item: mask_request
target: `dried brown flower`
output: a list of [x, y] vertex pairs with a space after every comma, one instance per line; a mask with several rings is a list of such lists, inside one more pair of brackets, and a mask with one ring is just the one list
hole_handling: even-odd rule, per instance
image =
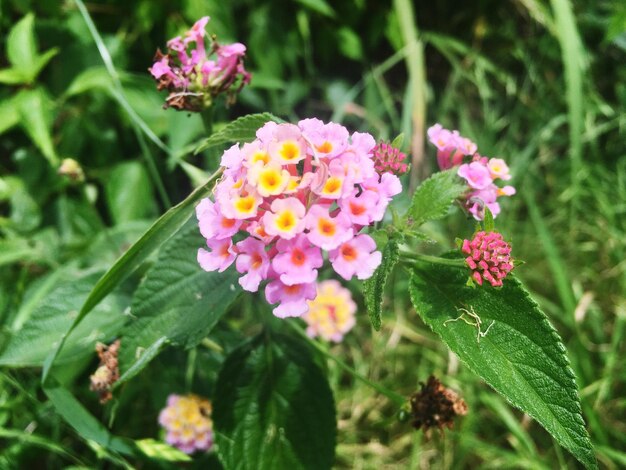
[[97, 392], [99, 394], [100, 402], [103, 404], [112, 399], [111, 387], [119, 378], [118, 356], [120, 345], [120, 340], [118, 339], [109, 346], [102, 343], [97, 343], [96, 348], [100, 361], [100, 365], [90, 377], [90, 390]]
[[412, 424], [417, 430], [423, 427], [425, 431], [437, 426], [441, 431], [445, 427], [452, 429], [455, 417], [467, 414], [468, 408], [465, 402], [456, 392], [443, 386], [439, 380], [433, 376], [430, 376], [426, 384], [422, 383], [421, 391], [414, 393], [410, 399], [412, 420]]

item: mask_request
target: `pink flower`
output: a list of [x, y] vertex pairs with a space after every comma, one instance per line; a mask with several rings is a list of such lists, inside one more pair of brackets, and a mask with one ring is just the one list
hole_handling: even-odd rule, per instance
[[311, 337], [320, 337], [328, 341], [339, 342], [343, 339], [343, 336], [356, 324], [355, 315], [358, 306], [353, 300], [350, 291], [342, 286], [337, 280], [325, 280], [317, 284], [317, 295], [315, 299], [308, 301], [309, 311], [302, 316], [303, 320], [307, 323], [307, 335]]
[[201, 267], [206, 271], [215, 271], [222, 272], [230, 266], [234, 261], [236, 257], [236, 253], [234, 252], [231, 239], [226, 239], [222, 240], [207, 240], [207, 246], [212, 249], [210, 252], [202, 248], [198, 249], [197, 260]]
[[318, 272], [316, 268], [322, 267], [323, 259], [319, 248], [311, 245], [305, 235], [300, 235], [291, 241], [280, 239], [276, 244], [279, 253], [273, 257], [272, 266], [276, 273], [280, 275], [280, 279], [284, 285], [289, 285], [314, 282], [317, 277]]
[[284, 239], [291, 239], [303, 231], [304, 225], [305, 207], [298, 199], [292, 197], [284, 199], [275, 199], [271, 205], [271, 212], [266, 212], [263, 217], [263, 223], [265, 231], [268, 235], [279, 236]]
[[279, 280], [275, 280], [267, 284], [265, 293], [268, 303], [273, 304], [281, 304], [273, 309], [274, 315], [280, 318], [293, 317], [300, 316], [308, 311], [307, 300], [313, 300], [316, 296], [316, 286], [315, 282], [302, 284], [286, 285]]
[[[390, 172], [378, 174], [374, 167], [374, 138], [366, 133], [350, 134], [344, 126], [315, 119], [300, 120], [299, 125], [267, 123], [257, 130], [255, 140], [242, 146], [234, 145], [223, 153], [224, 176], [216, 185], [213, 192], [216, 202], [202, 201], [196, 209], [201, 231], [211, 251], [201, 249], [198, 259], [204, 269], [223, 270], [235, 260], [236, 270], [244, 275], [238, 280], [245, 290], [255, 291], [264, 287], [268, 302], [279, 305], [273, 309], [277, 316], [299, 315], [307, 310], [306, 301], [314, 297], [314, 283], [324, 263], [324, 250], [328, 252], [331, 265], [346, 278], [356, 277], [364, 279], [372, 275], [381, 257], [370, 237], [359, 232], [382, 218], [389, 203], [402, 189], [399, 178]], [[224, 52], [235, 56], [243, 52], [243, 47], [234, 46]], [[233, 248], [231, 240], [234, 236], [239, 242]]]
[[241, 225], [241, 220], [227, 218], [220, 212], [219, 205], [214, 203], [209, 198], [203, 198], [196, 208], [196, 216], [198, 220], [201, 234], [208, 239], [214, 239], [218, 240], [231, 237], [238, 232]]
[[[344, 212], [353, 224], [358, 225], [367, 226], [377, 217], [375, 211], [373, 210], [377, 205], [380, 196], [377, 192], [369, 190], [361, 191], [361, 194], [357, 196], [357, 190], [347, 197], [343, 198], [338, 202], [343, 214]], [[384, 213], [384, 209], [380, 215], [381, 220]]]
[[311, 243], [325, 250], [331, 250], [353, 237], [353, 230], [351, 226], [349, 218], [344, 214], [340, 212], [335, 217], [331, 217], [329, 213], [328, 208], [320, 205], [315, 205], [310, 208], [305, 220], [306, 228], [309, 229], [308, 238]]
[[444, 128], [440, 124], [436, 124], [427, 130], [428, 137], [431, 143], [436, 146], [438, 150], [437, 155], [438, 164], [441, 170], [448, 169], [461, 164], [464, 156], [473, 155], [477, 149], [476, 144], [464, 137], [459, 135], [458, 131], [450, 131]]
[[468, 196], [466, 203], [466, 207], [476, 220], [484, 220], [484, 208], [488, 207], [494, 218], [500, 213], [500, 205], [496, 201], [498, 194], [498, 189], [496, 185], [492, 184], [484, 189], [471, 192]]
[[168, 398], [166, 407], [159, 413], [159, 423], [166, 433], [166, 442], [186, 453], [191, 454], [197, 451], [206, 451], [210, 449], [213, 443], [213, 424], [211, 418], [212, 406], [208, 400], [193, 394], [180, 396], [172, 394]]
[[484, 189], [492, 184], [492, 178], [488, 168], [478, 162], [473, 162], [468, 164], [464, 164], [459, 167], [457, 174], [466, 180], [470, 187], [476, 189]]
[[320, 119], [306, 119], [299, 122], [298, 125], [301, 129], [304, 137], [308, 140], [315, 150], [318, 158], [332, 158], [341, 154], [348, 146], [349, 133], [345, 127], [335, 123], [324, 124]]
[[340, 245], [339, 248], [330, 252], [329, 257], [334, 270], [345, 279], [349, 280], [355, 275], [362, 280], [371, 277], [374, 272], [381, 262], [382, 256], [380, 252], [376, 251], [376, 245], [373, 239], [369, 235], [361, 234], [351, 240]]
[[236, 260], [236, 268], [239, 273], [246, 273], [238, 281], [245, 291], [254, 292], [258, 290], [260, 282], [267, 278], [268, 272], [270, 265], [269, 259], [265, 249], [265, 244], [261, 241], [250, 237], [236, 244], [239, 254]]
[[491, 176], [494, 180], [498, 178], [505, 180], [510, 180], [511, 176], [509, 173], [509, 168], [504, 160], [495, 158], [491, 158], [488, 162], [488, 168]]
[[503, 240], [502, 234], [495, 232], [486, 233], [481, 231], [475, 234], [472, 240], [463, 240], [462, 249], [464, 253], [469, 255], [465, 260], [472, 273], [471, 277], [478, 285], [482, 285], [483, 280], [487, 280], [492, 286], [497, 287], [502, 286], [502, 281], [514, 267], [512, 258], [510, 256], [511, 248], [509, 244]]

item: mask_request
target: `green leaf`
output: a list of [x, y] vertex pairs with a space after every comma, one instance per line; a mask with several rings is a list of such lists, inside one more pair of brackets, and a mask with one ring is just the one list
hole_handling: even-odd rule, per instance
[[29, 13], [16, 24], [9, 33], [7, 40], [7, 56], [13, 67], [0, 72], [0, 82], [9, 84], [28, 83], [32, 83], [39, 73], [58, 52], [57, 48], [51, 49], [40, 55], [37, 51], [37, 45], [34, 33], [34, 17], [32, 13]]
[[592, 446], [582, 416], [574, 374], [570, 366], [563, 343], [549, 321], [516, 278], [507, 278], [502, 288], [497, 289], [487, 286], [472, 288], [466, 286], [467, 271], [444, 266], [431, 265], [414, 270], [410, 284], [410, 294], [414, 307], [424, 321], [472, 371], [478, 375], [512, 404], [535, 419], [562, 445], [588, 468], [597, 468]]
[[[20, 118], [19, 113], [19, 109], [15, 97], [14, 97], [0, 101], [0, 135], [13, 127], [19, 123]], [[0, 77], [3, 72], [4, 71], [0, 71]], [[0, 78], [0, 84], [3, 80]]]
[[155, 212], [153, 190], [150, 178], [143, 165], [136, 161], [126, 161], [115, 166], [106, 179], [105, 192], [108, 206], [113, 219], [116, 225], [122, 223], [147, 218]]
[[493, 215], [490, 209], [485, 205], [484, 210], [484, 222], [483, 220], [484, 231], [488, 233], [494, 231], [495, 229], [495, 224]]
[[236, 298], [241, 291], [237, 280], [238, 274], [233, 268], [224, 273], [206, 272], [199, 267], [197, 260], [198, 248], [205, 246], [205, 239], [200, 235], [196, 220], [190, 220], [183, 229], [164, 246], [157, 261], [148, 272], [144, 281], [136, 291], [131, 307], [131, 316], [134, 320], [129, 324], [121, 334], [123, 347], [120, 353], [120, 367], [123, 372], [134, 364], [135, 358], [142, 362], [142, 368], [149, 362], [142, 359], [157, 343], [163, 343], [164, 339], [190, 347], [199, 343], [210, 331]]
[[8, 85], [15, 85], [25, 83], [27, 83], [29, 79], [29, 74], [22, 70], [13, 67], [0, 70], [0, 83]]
[[[67, 272], [62, 275], [61, 279], [54, 279], [59, 284], [43, 297], [38, 299], [38, 305], [33, 310], [28, 319], [18, 331], [10, 337], [8, 343], [0, 355], [0, 365], [9, 365], [14, 367], [41, 366], [46, 357], [67, 331], [84, 300], [90, 292], [100, 273], [96, 273], [85, 276], [82, 272]], [[67, 345], [59, 359], [59, 363], [65, 363], [94, 355], [94, 346], [97, 341], [104, 341], [117, 333], [128, 318], [123, 314], [129, 299], [121, 295], [111, 296], [96, 309], [89, 323], [85, 323], [71, 333], [66, 341]]]
[[191, 457], [178, 449], [163, 442], [157, 441], [154, 439], [144, 439], [140, 440], [136, 440], [135, 443], [139, 450], [147, 456], [156, 459], [174, 462], [188, 462], [193, 461]]
[[401, 149], [404, 142], [405, 137], [404, 133], [400, 133], [399, 135], [394, 138], [390, 145], [393, 147], [400, 149]]
[[223, 145], [228, 143], [243, 142], [250, 142], [256, 138], [256, 131], [269, 121], [280, 122], [281, 120], [270, 113], [264, 112], [265, 113], [252, 114], [241, 117], [231, 122], [221, 129], [200, 143], [195, 150], [196, 154], [208, 148], [219, 145]]
[[140, 239], [129, 248], [99, 280], [90, 293], [69, 329], [54, 351], [46, 359], [42, 373], [42, 383], [46, 381], [51, 367], [64, 345], [65, 338], [79, 325], [91, 310], [150, 256], [152, 252], [158, 248], [184, 225], [194, 211], [196, 203], [211, 191], [215, 182], [221, 175], [221, 169], [210, 177], [206, 184], [196, 189], [183, 201], [169, 210], [156, 221]]
[[313, 11], [317, 12], [328, 17], [333, 18], [337, 15], [328, 2], [324, 0], [297, 0], [297, 2]]
[[51, 380], [44, 387], [44, 391], [58, 412], [76, 431], [83, 439], [95, 442], [110, 451], [117, 452], [127, 455], [134, 455], [134, 451], [130, 444], [123, 439], [112, 435], [67, 389]]
[[457, 170], [454, 168], [449, 170], [436, 173], [428, 179], [423, 182], [416, 190], [413, 196], [412, 202], [406, 216], [412, 219], [415, 227], [419, 226], [428, 221], [438, 219], [444, 217], [455, 200], [466, 192], [467, 188], [456, 174]]
[[67, 97], [78, 95], [93, 90], [102, 90], [109, 91], [113, 85], [111, 78], [105, 67], [97, 66], [85, 70], [75, 78], [67, 89], [65, 93]]
[[34, 15], [29, 13], [16, 23], [9, 33], [7, 40], [7, 56], [12, 65], [18, 69], [27, 72], [34, 66], [37, 56], [37, 47], [33, 29], [34, 25]]
[[55, 151], [50, 130], [51, 125], [50, 112], [52, 106], [52, 102], [43, 89], [39, 88], [22, 91], [16, 96], [18, 109], [20, 117], [20, 122], [24, 130], [42, 153], [55, 168], [59, 162]]
[[319, 470], [330, 469], [333, 463], [336, 432], [336, 421], [332, 393], [324, 375], [313, 360], [310, 350], [301, 342], [286, 336], [263, 333], [230, 354], [223, 365], [216, 386], [213, 417], [219, 457], [226, 468], [246, 470], [283, 469], [310, 469]]
[[32, 71], [32, 80], [37, 77], [42, 69], [48, 64], [51, 59], [59, 53], [59, 48], [52, 48], [37, 57], [33, 66]]
[[389, 275], [399, 259], [399, 246], [397, 241], [392, 238], [385, 246], [382, 253], [382, 262], [371, 278], [367, 279], [363, 284], [363, 289], [366, 306], [372, 325], [376, 331], [380, 330], [383, 298], [385, 286]]

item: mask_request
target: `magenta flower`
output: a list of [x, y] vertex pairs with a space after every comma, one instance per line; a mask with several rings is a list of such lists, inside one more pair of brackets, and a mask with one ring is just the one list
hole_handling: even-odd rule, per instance
[[373, 239], [369, 235], [361, 234], [346, 242], [330, 252], [329, 257], [334, 270], [345, 279], [350, 280], [355, 274], [359, 280], [370, 278], [381, 262], [382, 256], [380, 252], [376, 251], [376, 245]]
[[478, 285], [483, 285], [483, 280], [487, 280], [492, 286], [497, 287], [502, 286], [502, 281], [513, 268], [513, 260], [510, 256], [511, 248], [509, 244], [505, 241], [500, 233], [494, 232], [487, 233], [480, 231], [475, 234], [472, 240], [463, 240], [462, 249], [463, 253], [469, 255], [465, 260], [472, 272], [471, 277]]
[[239, 43], [221, 45], [211, 38], [211, 47], [207, 50], [205, 43], [206, 34], [205, 29], [210, 17], [203, 17], [195, 23], [191, 29], [185, 33], [184, 38], [177, 36], [167, 42], [168, 52], [164, 54], [157, 50], [150, 72], [157, 82], [158, 91], [165, 89], [169, 92], [164, 108], [171, 107], [176, 109], [197, 112], [212, 105], [214, 97], [225, 93], [229, 104], [234, 102], [236, 94], [251, 80], [251, 75], [244, 69], [243, 60], [246, 49], [244, 45]]

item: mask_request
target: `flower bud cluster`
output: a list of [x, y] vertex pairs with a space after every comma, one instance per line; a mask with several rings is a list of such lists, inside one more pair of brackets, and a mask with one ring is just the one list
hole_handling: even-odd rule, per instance
[[168, 397], [167, 405], [159, 414], [159, 424], [166, 430], [166, 442], [190, 455], [196, 451], [208, 451], [213, 443], [212, 421], [210, 417], [212, 409], [211, 402], [194, 394], [182, 396], [173, 394]]
[[243, 63], [246, 47], [240, 43], [221, 45], [212, 38], [208, 52], [205, 43], [205, 29], [210, 17], [203, 17], [195, 23], [191, 29], [182, 37], [178, 36], [167, 42], [168, 51], [164, 55], [159, 49], [155, 56], [155, 62], [149, 70], [157, 82], [157, 88], [161, 90], [165, 89], [169, 91], [164, 108], [171, 107], [176, 109], [197, 112], [212, 105], [212, 101], [217, 95], [226, 93], [230, 102], [234, 101], [236, 93], [251, 80], [251, 74], [246, 71]]
[[320, 337], [327, 341], [340, 342], [345, 334], [352, 329], [356, 322], [355, 315], [357, 308], [356, 304], [352, 298], [351, 292], [345, 288], [336, 280], [325, 280], [317, 284], [317, 295], [314, 300], [308, 301], [309, 311], [302, 316], [307, 325], [307, 334], [311, 337]]
[[[501, 196], [510, 196], [516, 193], [515, 187], [508, 185], [499, 188], [495, 183], [498, 179], [507, 181], [511, 179], [508, 166], [504, 160], [496, 158], [487, 158], [478, 154], [476, 144], [466, 138], [459, 135], [458, 131], [450, 131], [444, 128], [440, 124], [436, 124], [427, 130], [429, 139], [437, 148], [437, 158], [440, 169], [444, 170], [458, 166], [458, 175], [466, 181], [469, 189], [464, 201], [464, 206], [473, 216], [477, 220], [483, 220], [486, 206], [495, 218], [500, 212], [500, 206], [496, 199]], [[466, 157], [470, 157], [468, 163], [463, 163]]]
[[406, 154], [389, 144], [382, 142], [375, 147], [373, 152], [374, 156], [374, 164], [376, 171], [380, 173], [389, 172], [398, 175], [405, 174], [408, 170], [408, 165], [404, 161], [406, 158]]
[[[381, 262], [381, 254], [370, 236], [362, 232], [363, 228], [382, 220], [390, 200], [403, 189], [397, 176], [387, 172], [380, 174], [375, 170], [373, 153], [376, 144], [371, 134], [354, 132], [351, 136], [345, 127], [334, 123], [324, 123], [317, 119], [304, 119], [296, 125], [268, 122], [256, 132], [257, 139], [242, 146], [235, 145], [224, 152], [221, 162], [225, 174], [214, 190], [215, 200], [203, 199], [196, 209], [200, 231], [206, 239], [209, 250], [199, 248], [198, 263], [207, 271], [223, 271], [234, 263], [238, 272], [243, 273], [238, 283], [247, 291], [256, 292], [265, 280], [265, 297], [270, 304], [280, 304], [272, 310], [277, 317], [300, 316], [309, 310], [308, 300], [315, 299], [318, 270], [324, 265], [324, 253], [337, 274], [347, 280], [369, 278]], [[249, 235], [241, 240], [242, 233]], [[241, 241], [235, 242], [234, 235]]]
[[484, 279], [488, 281], [492, 286], [497, 287], [502, 286], [502, 281], [513, 268], [513, 260], [510, 256], [511, 248], [509, 244], [505, 241], [500, 233], [479, 231], [475, 234], [472, 240], [463, 240], [462, 251], [469, 256], [465, 260], [467, 264], [472, 271], [471, 277], [478, 285], [482, 285]]

